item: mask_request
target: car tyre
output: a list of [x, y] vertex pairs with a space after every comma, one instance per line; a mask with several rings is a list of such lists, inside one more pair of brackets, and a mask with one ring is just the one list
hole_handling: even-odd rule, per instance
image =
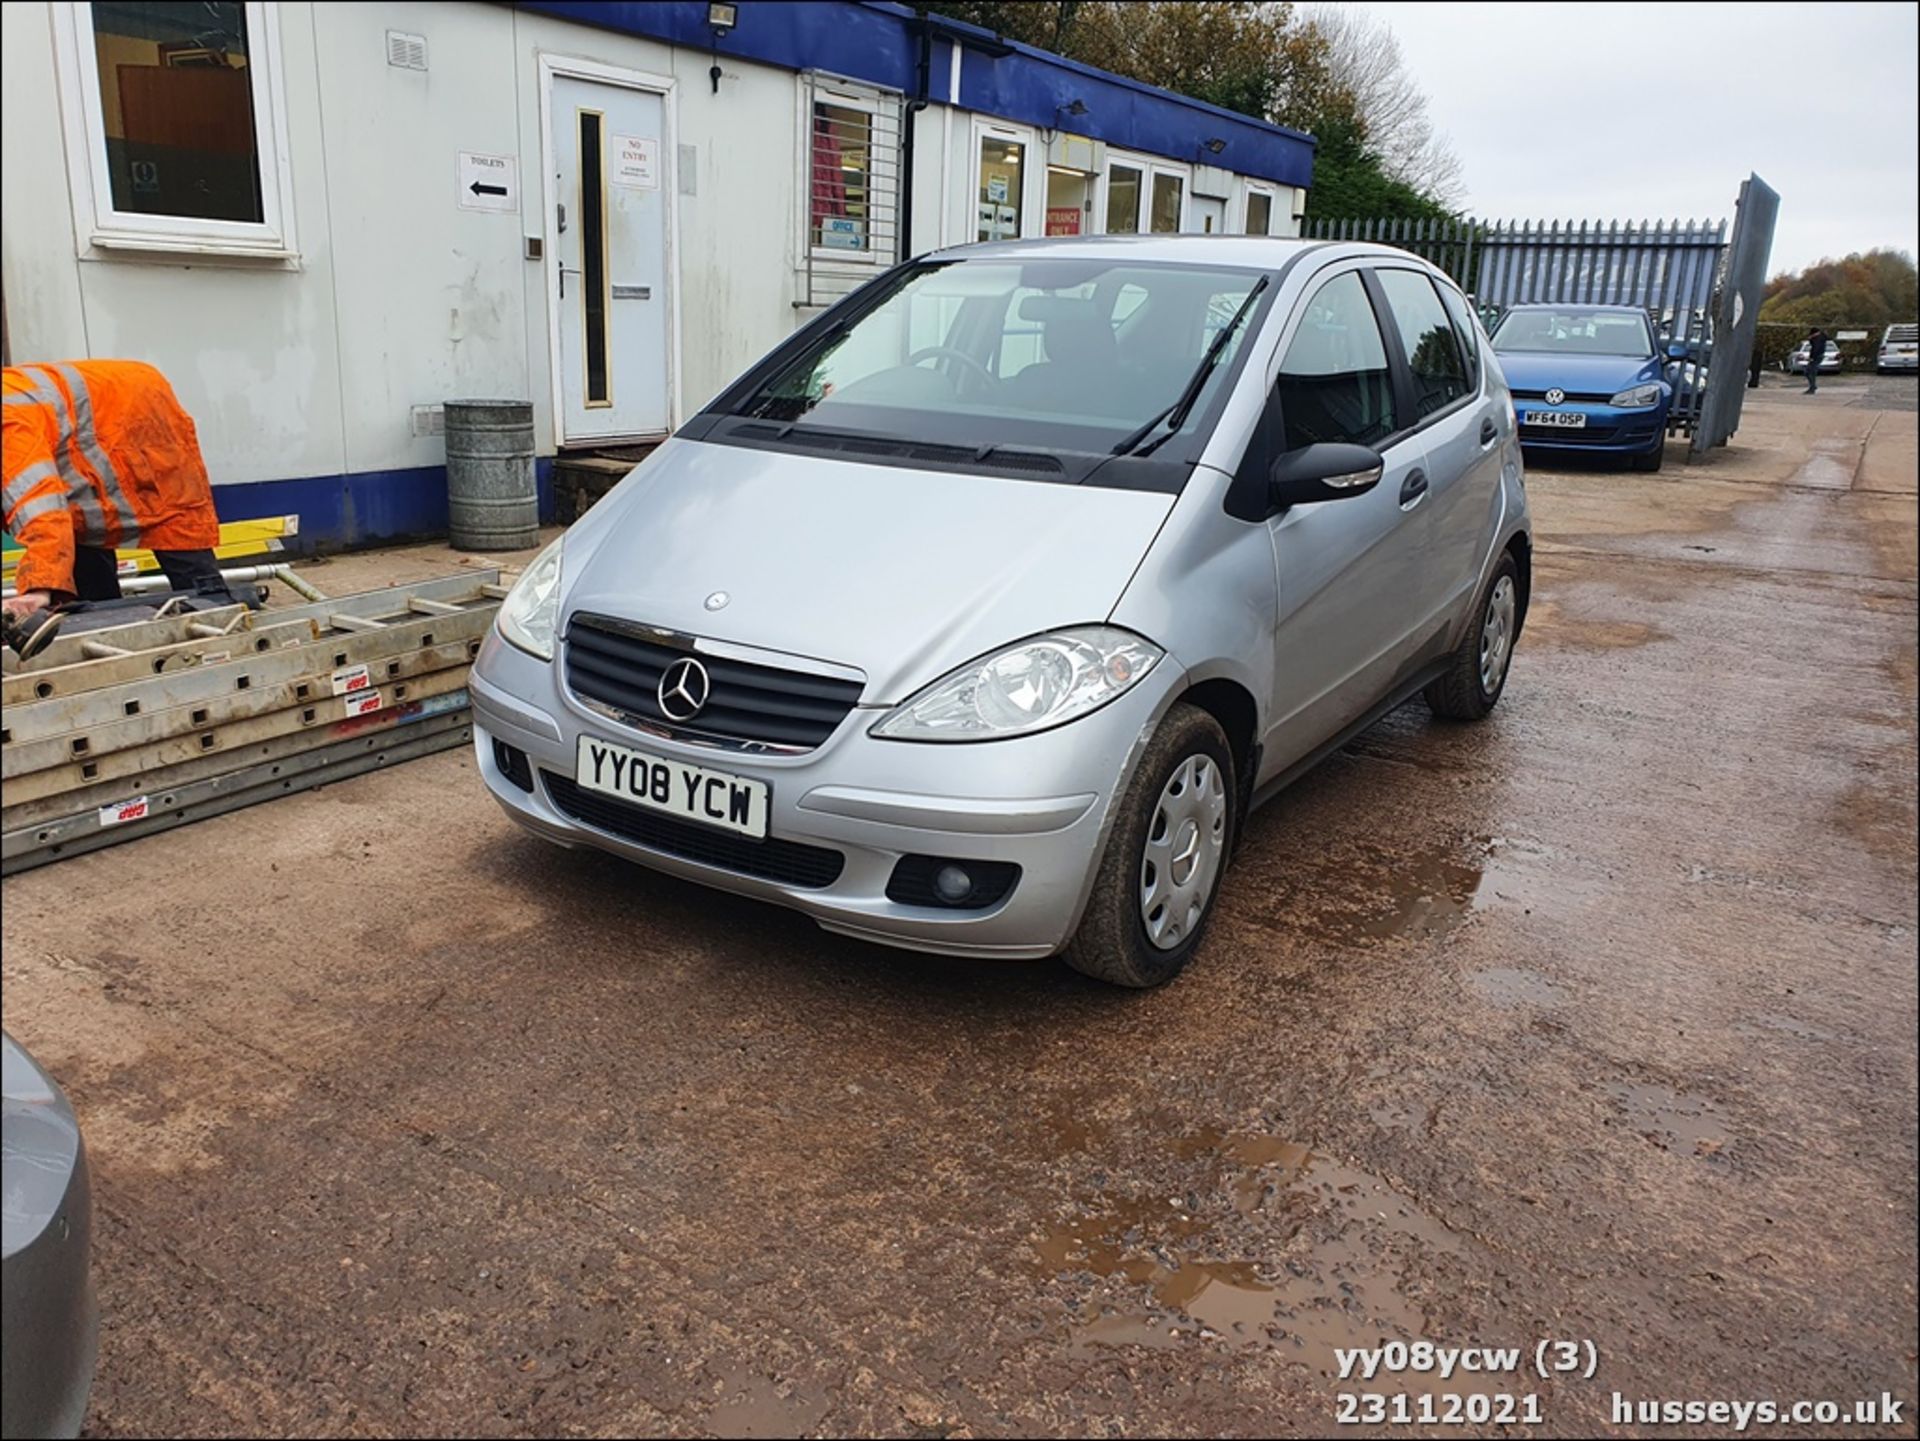
[[1663, 464], [1667, 434], [1663, 428], [1655, 448], [1647, 454], [1633, 456], [1631, 460], [1632, 469], [1640, 472], [1651, 473], [1660, 471]]
[[1148, 744], [1116, 809], [1115, 820], [1078, 930], [1061, 954], [1068, 965], [1088, 976], [1118, 986], [1143, 990], [1164, 985], [1180, 973], [1206, 934], [1239, 820], [1237, 780], [1232, 752], [1220, 723], [1204, 710], [1182, 702], [1171, 709]]
[[1474, 619], [1440, 677], [1428, 685], [1423, 695], [1436, 717], [1464, 721], [1479, 721], [1491, 712], [1503, 693], [1523, 615], [1517, 565], [1510, 551], [1501, 556], [1475, 608]]

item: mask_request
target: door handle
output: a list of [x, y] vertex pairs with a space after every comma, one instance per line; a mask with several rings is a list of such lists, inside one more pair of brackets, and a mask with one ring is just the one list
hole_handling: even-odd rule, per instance
[[562, 262], [557, 260], [559, 299], [565, 299], [565, 276], [570, 273], [578, 275], [583, 273], [580, 269], [567, 267]]
[[1485, 418], [1480, 431], [1480, 442], [1482, 446], [1492, 445], [1497, 438], [1498, 432], [1494, 421], [1490, 418]]
[[1404, 478], [1399, 497], [1399, 506], [1404, 511], [1410, 511], [1425, 498], [1429, 488], [1428, 480], [1423, 470], [1415, 469]]

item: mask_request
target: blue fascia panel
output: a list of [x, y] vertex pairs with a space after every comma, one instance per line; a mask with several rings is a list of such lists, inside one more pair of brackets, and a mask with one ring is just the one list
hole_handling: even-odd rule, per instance
[[[285, 542], [286, 549], [299, 553], [445, 536], [449, 527], [445, 467], [433, 466], [393, 470], [220, 485], [214, 488], [215, 507], [222, 522], [286, 515], [299, 516], [299, 533]], [[539, 512], [542, 523], [551, 523], [555, 514], [551, 457], [538, 457], [535, 462]]]
[[[1244, 175], [1303, 188], [1310, 186], [1316, 141], [1310, 136], [1115, 75], [945, 18], [935, 18], [941, 35], [963, 34], [1010, 52], [996, 57], [969, 46], [963, 60], [960, 107], [1045, 129], [1063, 128], [1119, 147], [1187, 163], [1213, 164]], [[719, 55], [791, 69], [826, 71], [915, 94], [918, 88], [919, 41], [916, 12], [885, 0], [739, 0], [737, 27], [718, 42]], [[703, 51], [715, 46], [704, 0], [522, 0], [519, 8], [590, 26], [638, 35]], [[945, 102], [950, 41], [935, 39], [928, 92], [935, 102]], [[1077, 99], [1088, 108], [1085, 116], [1067, 117], [1063, 111]], [[1202, 148], [1215, 139], [1225, 142], [1218, 154]]]

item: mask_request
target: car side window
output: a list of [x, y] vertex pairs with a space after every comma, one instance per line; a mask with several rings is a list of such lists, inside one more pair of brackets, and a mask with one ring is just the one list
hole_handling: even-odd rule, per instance
[[1436, 413], [1468, 394], [1470, 389], [1458, 339], [1432, 282], [1420, 272], [1400, 269], [1382, 269], [1376, 272], [1386, 296], [1413, 377], [1416, 418]]
[[1460, 340], [1467, 365], [1467, 375], [1470, 388], [1477, 390], [1480, 382], [1480, 336], [1469, 306], [1460, 292], [1450, 285], [1442, 283], [1436, 286], [1448, 316]]
[[1284, 431], [1284, 449], [1289, 451], [1314, 443], [1331, 441], [1373, 446], [1398, 428], [1391, 375], [1378, 322], [1359, 273], [1350, 271], [1330, 279], [1307, 300], [1301, 321], [1283, 357], [1276, 385]]

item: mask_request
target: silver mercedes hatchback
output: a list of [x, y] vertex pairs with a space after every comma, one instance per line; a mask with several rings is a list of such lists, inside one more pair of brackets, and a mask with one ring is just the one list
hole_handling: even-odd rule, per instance
[[1419, 692], [1442, 718], [1483, 719], [1499, 700], [1529, 600], [1531, 540], [1514, 413], [1498, 363], [1463, 296], [1443, 273], [1401, 250], [1346, 243], [1160, 236], [1033, 240], [954, 248], [899, 265], [800, 330], [697, 414], [521, 575], [475, 663], [471, 679], [478, 766], [511, 818], [554, 842], [602, 848], [663, 872], [800, 909], [829, 930], [909, 948], [975, 957], [1063, 957], [1090, 976], [1137, 988], [1171, 980], [1199, 944], [1246, 813], [1383, 714]]

